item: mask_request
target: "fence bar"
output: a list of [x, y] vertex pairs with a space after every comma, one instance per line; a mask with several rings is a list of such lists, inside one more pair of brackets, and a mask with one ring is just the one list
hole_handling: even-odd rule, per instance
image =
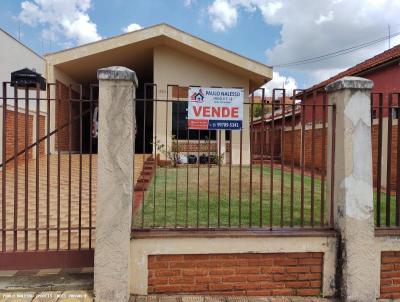
[[290, 227], [294, 227], [294, 173], [294, 168], [295, 136], [295, 123], [296, 115], [295, 117], [296, 107], [296, 101], [297, 89], [294, 89], [293, 92], [292, 114], [291, 119], [291, 157], [292, 155], [291, 162], [290, 183], [290, 187], [291, 191], [290, 192]]
[[[40, 180], [39, 181], [40, 173], [39, 175], [40, 163], [40, 141], [39, 143], [40, 135], [40, 87], [38, 83], [36, 85], [36, 180], [35, 178], [36, 184], [36, 227], [38, 230], [39, 226], [39, 194], [40, 194], [39, 190], [39, 186]], [[37, 229], [36, 234], [36, 250], [40, 249], [39, 248], [39, 232]]]
[[[301, 200], [301, 210], [300, 223], [301, 227], [304, 227], [304, 179], [305, 159], [305, 124], [306, 106], [303, 105], [303, 103], [300, 105], [302, 106], [301, 115], [301, 194], [300, 198]], [[304, 100], [306, 100], [307, 99], [306, 92], [304, 92]]]
[[387, 112], [388, 116], [387, 141], [387, 161], [386, 166], [387, 164], [386, 185], [386, 226], [390, 228], [391, 220], [391, 172], [392, 150], [392, 98], [392, 94], [388, 94], [388, 107]]
[[314, 202], [315, 194], [315, 126], [316, 112], [315, 108], [316, 96], [316, 91], [313, 92], [312, 103], [312, 134], [311, 132], [312, 137], [311, 148], [312, 148], [311, 153], [311, 204], [310, 223], [313, 228], [314, 226], [314, 218], [315, 200]]
[[331, 155], [332, 153], [331, 160], [331, 174], [330, 178], [331, 178], [330, 199], [330, 226], [333, 227], [334, 225], [334, 210], [335, 206], [334, 199], [334, 192], [335, 168], [334, 170], [335, 164], [335, 146], [336, 138], [335, 140], [336, 134], [336, 106], [332, 106], [332, 130], [331, 128], [332, 135], [332, 140]]
[[15, 85], [14, 88], [14, 229], [13, 248], [15, 252], [17, 249], [17, 231], [16, 231], [18, 227], [18, 196], [18, 155], [17, 157], [18, 149], [18, 92], [17, 85]]
[[82, 85], [79, 85], [79, 100], [80, 98], [79, 105], [79, 117], [80, 115], [79, 122], [79, 183], [78, 202], [79, 206], [78, 221], [79, 225], [78, 236], [78, 248], [81, 249], [82, 233], [82, 179], [82, 151], [83, 153], [82, 144], [82, 136], [83, 130], [82, 111], [83, 89]]
[[[46, 110], [47, 108], [46, 123], [47, 132], [46, 130], [47, 137], [46, 142], [46, 225], [48, 229], [50, 228], [50, 184], [51, 186], [50, 179], [50, 118], [51, 114], [50, 105], [50, 93], [51, 85], [47, 84], [46, 88], [47, 96], [47, 103]], [[50, 231], [48, 230], [46, 233], [46, 249], [49, 250], [50, 248]], [[26, 153], [28, 152], [26, 149]]]
[[[60, 185], [61, 179], [61, 150], [60, 137], [58, 133], [57, 140], [57, 193], [57, 250], [61, 249], [60, 248], [60, 224], [61, 198]], [[57, 123], [56, 121], [56, 127], [59, 127], [60, 123], [60, 119], [61, 97], [61, 84], [59, 81], [57, 84], [57, 100], [58, 108], [56, 114]]]
[[221, 216], [221, 195], [220, 197], [221, 191], [221, 149], [221, 138], [222, 140], [221, 134], [221, 130], [218, 130], [218, 159], [217, 157], [218, 163], [218, 205], [217, 214], [218, 220], [217, 224], [218, 228], [220, 227], [221, 219], [220, 214]]
[[400, 225], [400, 136], [399, 138], [400, 130], [400, 117], [399, 113], [400, 103], [400, 93], [396, 93], [397, 99], [397, 107], [396, 111], [397, 125], [397, 136], [396, 134], [397, 142], [397, 151], [396, 156], [397, 154], [396, 163], [396, 219], [395, 217], [396, 222], [396, 226], [399, 227]]
[[265, 128], [264, 130], [265, 124], [265, 90], [263, 87], [261, 90], [261, 136], [260, 149], [261, 147], [260, 153], [261, 157], [260, 160], [260, 183], [259, 192], [260, 196], [259, 209], [259, 227], [261, 228], [263, 224], [263, 175], [264, 156], [265, 134]]
[[6, 133], [7, 117], [7, 83], [3, 81], [2, 87], [3, 91], [2, 93], [3, 99], [2, 103], [3, 107], [3, 111], [2, 134], [2, 141], [3, 139], [2, 146], [2, 251], [5, 252], [6, 250], [6, 230], [5, 232], [6, 226], [6, 196], [7, 198], [6, 189], [6, 177], [7, 173], [6, 160], [6, 137], [7, 131]]
[[326, 123], [326, 112], [327, 96], [325, 92], [323, 95], [323, 99], [322, 126], [322, 152], [321, 159], [322, 157], [321, 178], [321, 190], [320, 209], [320, 226], [322, 227], [325, 223], [324, 224], [325, 210], [325, 185], [326, 163], [326, 137], [328, 129], [327, 130]]
[[[281, 190], [280, 195], [281, 199], [280, 218], [280, 224], [281, 228], [283, 227], [284, 223], [284, 174], [285, 170], [284, 161], [284, 145], [285, 144], [281, 143]], [[285, 111], [286, 93], [285, 89], [281, 89], [282, 93], [281, 112], [282, 116], [281, 133], [280, 132], [281, 138], [281, 142], [283, 142], [284, 136], [285, 123], [286, 115], [285, 117], [286, 112]]]
[[381, 180], [382, 158], [382, 138], [383, 128], [382, 122], [383, 114], [383, 110], [381, 107], [383, 104], [383, 95], [384, 94], [380, 93], [378, 95], [379, 99], [378, 100], [379, 104], [378, 111], [378, 120], [379, 118], [378, 127], [378, 152], [377, 157], [378, 155], [377, 162], [377, 214], [377, 227], [381, 227]]
[[[240, 131], [240, 141], [239, 160], [239, 218], [238, 216], [239, 224], [239, 228], [243, 227], [242, 226], [242, 150], [243, 152], [242, 148], [243, 132], [241, 128]], [[252, 160], [252, 154], [250, 150], [250, 163]], [[232, 143], [231, 145], [231, 153], [232, 151]], [[251, 137], [250, 135], [250, 139], [251, 141]]]
[[271, 152], [270, 161], [270, 210], [269, 225], [271, 230], [272, 230], [273, 224], [273, 215], [274, 187], [274, 142], [275, 120], [275, 99], [276, 95], [275, 92], [275, 88], [272, 93], [272, 113], [271, 117], [272, 119], [271, 126], [270, 131], [271, 129], [270, 142], [271, 140], [270, 148]]
[[[91, 128], [93, 127], [89, 127], [89, 189], [88, 187], [89, 193], [89, 222], [88, 220], [89, 226], [89, 249], [93, 248], [92, 247], [92, 164], [93, 142], [93, 133], [94, 129]], [[92, 126], [93, 120], [93, 103], [94, 99], [93, 92], [93, 86], [91, 83], [90, 88], [90, 104], [89, 102], [90, 111], [89, 115], [90, 123]], [[134, 217], [134, 215], [131, 216]]]
[[69, 98], [68, 102], [69, 106], [69, 134], [68, 139], [69, 137], [68, 150], [68, 250], [72, 249], [71, 248], [71, 201], [72, 203], [71, 196], [71, 190], [72, 168], [72, 153], [71, 155], [72, 149], [72, 108], [73, 110], [72, 103], [72, 88], [70, 85], [69, 90]]
[[[249, 226], [251, 229], [252, 225], [252, 196], [253, 176], [253, 157], [254, 147], [252, 143], [251, 142], [250, 149], [250, 158], [251, 156], [250, 165], [249, 186]], [[254, 128], [254, 91], [251, 95], [251, 103], [250, 132], [250, 139], [253, 140]]]
[[[28, 166], [29, 162], [28, 142], [29, 120], [29, 92], [28, 87], [25, 87], [25, 123], [25, 139], [24, 143], [25, 147], [25, 155], [24, 153], [25, 161], [24, 165], [25, 167], [25, 175], [24, 179], [25, 187], [25, 198], [24, 221], [25, 229], [29, 228], [28, 227], [29, 211], [29, 190], [28, 192], [29, 184], [29, 170]], [[25, 230], [24, 239], [24, 250], [27, 251], [28, 249], [28, 232], [29, 231]], [[7, 141], [3, 141], [4, 144]]]

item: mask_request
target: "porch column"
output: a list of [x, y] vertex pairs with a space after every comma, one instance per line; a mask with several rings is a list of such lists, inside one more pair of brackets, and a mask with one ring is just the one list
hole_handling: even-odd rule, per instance
[[[373, 81], [357, 77], [345, 77], [334, 82], [326, 87], [329, 97], [329, 103], [336, 107], [336, 128], [334, 134], [336, 143], [334, 157], [334, 214], [335, 228], [339, 231], [338, 244], [338, 255], [337, 272], [338, 280], [337, 289], [343, 301], [375, 301], [379, 294], [379, 255], [374, 243], [373, 187], [372, 176], [371, 118], [370, 111], [370, 91], [373, 86]], [[327, 162], [331, 162], [332, 153], [330, 151]], [[328, 127], [332, 128], [332, 118], [330, 117]], [[332, 167], [328, 167], [328, 176]], [[331, 149], [331, 145], [327, 148]]]
[[94, 281], [95, 301], [112, 301], [129, 302], [130, 266], [130, 241], [132, 214], [132, 195], [134, 144], [133, 128], [135, 108], [134, 104], [135, 92], [138, 82], [135, 72], [124, 67], [115, 66], [98, 70], [97, 74], [99, 82], [99, 125], [98, 148], [98, 165], [96, 211], [96, 235]]

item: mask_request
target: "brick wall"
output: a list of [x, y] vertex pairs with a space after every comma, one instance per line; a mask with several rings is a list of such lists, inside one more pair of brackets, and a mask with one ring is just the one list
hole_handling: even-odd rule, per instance
[[[25, 149], [25, 131], [27, 126], [28, 141], [28, 145], [33, 144], [33, 115], [29, 113], [27, 124], [25, 122], [25, 112], [18, 112], [17, 115], [17, 153]], [[6, 145], [6, 158], [10, 158], [14, 156], [15, 153], [14, 144], [16, 136], [15, 135], [15, 114], [14, 110], [7, 110], [6, 117], [6, 135], [5, 139]], [[45, 116], [40, 116], [39, 125], [39, 134], [42, 138], [45, 134], [45, 124], [46, 120]], [[45, 142], [39, 144], [39, 151], [41, 155], [45, 153]], [[29, 158], [32, 158], [33, 150], [32, 147], [28, 152]], [[19, 155], [19, 160], [25, 159], [25, 154]]]
[[[290, 164], [293, 157], [296, 166], [300, 166], [302, 149], [301, 148], [301, 129], [297, 129], [299, 130], [294, 130], [294, 142], [292, 139], [292, 130], [285, 131], [283, 137], [283, 151], [284, 159], [285, 163]], [[318, 128], [314, 130], [314, 166], [317, 171], [322, 171], [326, 165], [327, 155], [327, 146], [328, 141], [327, 132], [326, 128]], [[306, 128], [304, 138], [304, 154], [305, 168], [312, 168], [312, 153], [313, 149], [312, 138], [312, 130]], [[325, 135], [325, 163], [323, 160], [323, 149], [322, 145], [323, 139], [323, 135]], [[292, 154], [292, 140], [294, 143], [294, 154]]]
[[380, 290], [381, 298], [385, 298], [390, 299], [400, 298], [400, 252], [394, 252], [381, 252], [381, 286]]
[[[57, 81], [57, 91], [56, 95], [58, 96], [56, 104], [56, 128], [69, 123], [70, 109], [71, 107], [71, 115], [72, 119], [79, 114], [79, 105], [77, 102], [73, 102], [70, 106], [69, 97], [69, 88], [60, 82]], [[58, 148], [62, 151], [68, 151], [69, 147], [70, 127], [68, 126], [59, 130], [56, 136], [56, 148]], [[79, 119], [74, 119], [76, 120], [72, 120], [71, 133], [71, 150], [74, 151], [79, 150]], [[72, 91], [72, 98], [79, 98], [78, 92]]]
[[153, 255], [148, 257], [148, 294], [169, 293], [213, 294], [234, 295], [252, 295], [257, 296], [264, 295], [282, 295], [317, 296], [321, 294], [322, 280], [323, 253], [286, 253], [254, 254], [248, 253], [246, 254], [221, 254], [199, 255]]

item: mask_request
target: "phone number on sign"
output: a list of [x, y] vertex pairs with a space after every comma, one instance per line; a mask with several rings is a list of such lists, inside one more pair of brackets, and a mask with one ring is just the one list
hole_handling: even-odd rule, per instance
[[222, 121], [224, 122], [218, 121], [209, 121], [209, 129], [241, 129], [242, 123], [240, 122], [230, 122]]

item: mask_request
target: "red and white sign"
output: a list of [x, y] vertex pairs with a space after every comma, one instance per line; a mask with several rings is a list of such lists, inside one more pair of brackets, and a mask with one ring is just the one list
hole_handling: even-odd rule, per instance
[[188, 129], [213, 130], [223, 129], [232, 130], [240, 130], [242, 127], [243, 113], [244, 91], [243, 89], [230, 88], [217, 88], [195, 87], [189, 87], [188, 102]]

